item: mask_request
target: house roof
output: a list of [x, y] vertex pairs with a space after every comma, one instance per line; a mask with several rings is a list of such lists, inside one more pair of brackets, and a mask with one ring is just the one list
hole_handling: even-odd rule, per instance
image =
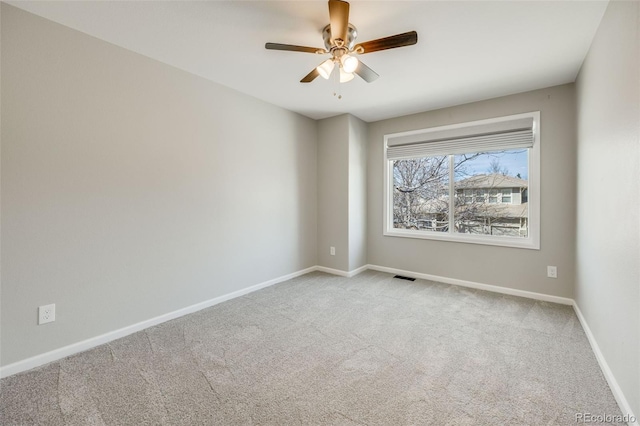
[[[456, 210], [457, 214], [465, 215], [467, 213], [475, 217], [508, 218], [528, 218], [528, 202], [520, 204], [486, 203], [474, 203], [466, 205], [460, 205], [456, 206]], [[427, 200], [419, 206], [421, 214], [447, 214], [449, 207], [448, 199], [444, 198]]]
[[459, 181], [455, 183], [455, 189], [467, 189], [472, 188], [476, 189], [485, 188], [528, 188], [528, 181], [516, 177], [499, 174], [495, 174], [478, 175], [465, 179]]
[[486, 203], [480, 204], [482, 205], [473, 204], [466, 206], [461, 206], [462, 208], [473, 209], [473, 216], [478, 217], [505, 218], [528, 218], [528, 203], [516, 204], [504, 204], [498, 203], [494, 204]]

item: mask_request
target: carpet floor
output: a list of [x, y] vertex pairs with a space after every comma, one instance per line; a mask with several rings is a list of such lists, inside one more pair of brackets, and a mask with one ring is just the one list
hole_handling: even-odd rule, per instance
[[576, 425], [576, 413], [621, 415], [572, 307], [420, 280], [404, 282], [382, 272], [366, 271], [350, 279], [314, 272], [162, 324], [62, 360], [0, 380], [0, 424], [5, 425], [300, 425]]

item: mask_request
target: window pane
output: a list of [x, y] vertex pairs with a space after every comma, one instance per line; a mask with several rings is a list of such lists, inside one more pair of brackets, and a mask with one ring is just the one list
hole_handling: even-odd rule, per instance
[[464, 193], [471, 190], [475, 191], [475, 197], [472, 203], [456, 200], [454, 215], [455, 223], [454, 232], [462, 233], [522, 237], [528, 237], [528, 206], [526, 197], [528, 185], [528, 149], [517, 150], [498, 151], [457, 155], [454, 158], [454, 169], [455, 189]]
[[[447, 232], [449, 227], [448, 219], [449, 211], [449, 194], [448, 187], [449, 177], [448, 156], [436, 156], [405, 160], [393, 160], [393, 227], [399, 229], [409, 229], [436, 232]], [[461, 199], [465, 197], [455, 197]]]
[[463, 194], [464, 192], [464, 202], [467, 203], [472, 203], [473, 201], [473, 190], [469, 189], [464, 189]]
[[489, 203], [497, 203], [498, 199], [498, 190], [496, 189], [490, 189], [489, 192]]
[[501, 199], [501, 203], [505, 203], [510, 204], [512, 199], [511, 198], [511, 193], [512, 189], [510, 188], [503, 188], [501, 191], [501, 195], [502, 195]]

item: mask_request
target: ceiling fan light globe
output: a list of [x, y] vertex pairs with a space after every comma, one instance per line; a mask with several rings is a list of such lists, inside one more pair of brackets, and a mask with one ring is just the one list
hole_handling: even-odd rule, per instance
[[346, 54], [341, 57], [342, 67], [346, 73], [353, 73], [356, 69], [358, 66], [359, 61], [358, 60], [355, 56], [351, 56], [351, 55]]
[[354, 77], [354, 75], [355, 74], [346, 72], [343, 68], [340, 68], [340, 83], [345, 83], [351, 81]]
[[334, 67], [334, 63], [332, 59], [327, 59], [327, 60], [317, 67], [317, 70], [320, 75], [321, 76], [325, 79], [329, 79], [329, 78]]

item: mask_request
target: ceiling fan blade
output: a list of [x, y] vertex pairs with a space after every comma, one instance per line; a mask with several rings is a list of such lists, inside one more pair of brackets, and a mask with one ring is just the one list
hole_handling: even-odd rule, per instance
[[307, 83], [311, 82], [320, 75], [316, 67], [311, 72], [302, 79], [299, 81], [302, 83]]
[[363, 43], [359, 43], [354, 49], [355, 51], [361, 47], [363, 51], [358, 53], [363, 54], [383, 50], [407, 46], [417, 44], [418, 36], [416, 31], [409, 32], [387, 37], [369, 41]]
[[379, 76], [377, 73], [367, 66], [361, 61], [359, 61], [358, 66], [355, 70], [354, 72], [368, 83], [375, 81]]
[[321, 52], [324, 53], [326, 49], [301, 46], [294, 45], [275, 43], [266, 43], [264, 48], [271, 50], [294, 51], [298, 52], [313, 53]]
[[333, 41], [342, 40], [343, 45], [347, 41], [349, 10], [349, 3], [338, 0], [329, 0], [328, 4], [329, 6], [330, 24], [331, 38]]

